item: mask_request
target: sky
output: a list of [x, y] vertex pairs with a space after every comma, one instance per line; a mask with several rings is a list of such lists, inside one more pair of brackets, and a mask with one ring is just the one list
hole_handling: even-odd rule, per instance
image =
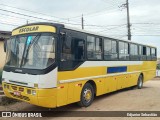
[[[82, 13], [84, 20], [84, 29], [90, 31], [98, 33], [103, 34], [110, 37], [127, 40], [127, 18], [126, 9], [124, 5], [126, 2], [126, 0], [0, 0], [0, 30], [5, 30], [10, 31], [18, 26], [23, 25], [27, 23], [38, 22], [54, 22], [63, 23], [68, 26], [75, 27], [81, 29], [81, 19]], [[158, 48], [158, 57], [160, 57], [160, 16], [160, 0], [129, 0], [130, 16], [131, 27], [132, 41], [144, 44], [155, 46]]]

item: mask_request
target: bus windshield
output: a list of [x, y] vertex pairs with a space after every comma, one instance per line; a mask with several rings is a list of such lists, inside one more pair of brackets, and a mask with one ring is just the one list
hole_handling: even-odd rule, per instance
[[33, 33], [35, 34], [30, 34], [20, 35], [14, 36], [10, 38], [7, 43], [7, 51], [6, 62], [6, 66], [19, 68], [36, 69], [44, 69], [46, 68], [55, 62], [55, 37], [50, 33]]

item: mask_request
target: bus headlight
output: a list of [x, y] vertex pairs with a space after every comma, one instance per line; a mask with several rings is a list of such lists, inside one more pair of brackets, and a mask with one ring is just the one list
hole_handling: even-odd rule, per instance
[[36, 95], [36, 90], [32, 90], [32, 95]]

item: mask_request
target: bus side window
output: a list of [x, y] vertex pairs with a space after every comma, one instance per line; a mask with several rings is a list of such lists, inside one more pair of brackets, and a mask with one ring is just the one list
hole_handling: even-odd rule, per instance
[[143, 46], [142, 51], [143, 49], [142, 54], [142, 60], [147, 60], [147, 53], [146, 46]]
[[62, 44], [62, 50], [60, 64], [59, 69], [62, 70], [72, 70], [76, 68], [76, 66], [77, 66], [83, 62], [84, 60], [84, 47], [85, 41], [82, 39], [70, 36], [68, 36], [64, 38]]
[[135, 44], [130, 44], [130, 60], [132, 61], [140, 59], [138, 57], [138, 46]]
[[113, 40], [108, 39], [104, 39], [104, 60], [117, 60], [117, 42]]
[[149, 47], [147, 47], [147, 60], [151, 60], [151, 48]]
[[152, 60], [157, 60], [156, 57], [156, 49], [155, 48], [151, 48], [151, 52]]
[[96, 59], [100, 59], [98, 60], [102, 59], [102, 39], [100, 38], [96, 38], [96, 45], [95, 49], [96, 47], [95, 52]]
[[96, 38], [95, 40], [95, 37], [91, 36], [87, 36], [87, 58], [93, 60], [101, 60], [102, 58], [102, 39], [100, 38]]
[[142, 46], [140, 45], [139, 44], [139, 48], [138, 51], [139, 49], [138, 55], [139, 53], [139, 60], [143, 60], [142, 54], [143, 52]]
[[95, 38], [91, 36], [87, 36], [87, 58], [90, 59], [95, 59], [94, 53], [95, 49]]
[[77, 61], [75, 60], [81, 61], [79, 60], [84, 60], [84, 42], [86, 42], [82, 39], [76, 38], [72, 38], [72, 52], [74, 56], [74, 60]]
[[122, 60], [129, 60], [129, 56], [128, 43], [123, 42], [119, 42], [119, 59]]

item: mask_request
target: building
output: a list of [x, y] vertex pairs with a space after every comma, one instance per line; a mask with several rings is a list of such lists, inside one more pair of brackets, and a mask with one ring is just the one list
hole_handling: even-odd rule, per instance
[[5, 63], [6, 52], [5, 54], [4, 50], [4, 40], [9, 39], [11, 35], [11, 32], [9, 31], [0, 31], [0, 69], [2, 69]]

